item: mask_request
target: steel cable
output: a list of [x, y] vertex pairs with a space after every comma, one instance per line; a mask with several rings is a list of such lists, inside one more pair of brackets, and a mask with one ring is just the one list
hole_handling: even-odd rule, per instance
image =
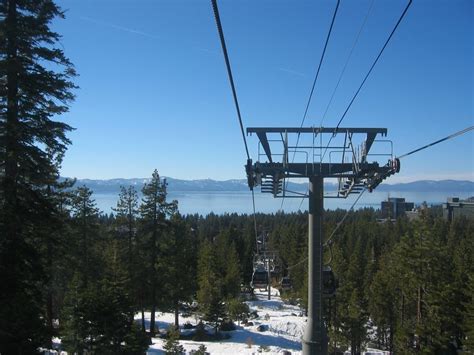
[[[246, 152], [247, 158], [250, 161], [250, 156], [247, 143], [242, 120], [239, 104], [236, 91], [229, 59], [225, 41], [224, 33], [223, 31], [217, 4], [217, 0], [211, 0], [212, 5], [215, 19], [225, 60], [228, 76], [232, 91], [239, 122], [242, 136]], [[258, 238], [256, 217], [255, 198], [254, 192], [252, 188], [252, 196], [253, 214], [254, 228], [257, 251], [258, 251]]]
[[[333, 15], [324, 46], [319, 63], [309, 96], [305, 109], [304, 115], [301, 123], [300, 128], [304, 125], [312, 98], [316, 84], [325, 55], [327, 47], [332, 31], [333, 27], [340, 3], [340, 0], [337, 0], [337, 3]], [[298, 133], [295, 149], [292, 159], [292, 164], [294, 161], [300, 138], [300, 133]], [[281, 210], [284, 204], [285, 196], [283, 196], [281, 204], [280, 209]], [[286, 190], [288, 185], [288, 181], [287, 181], [284, 189]]]
[[247, 159], [250, 159], [250, 156], [247, 143], [243, 125], [241, 115], [240, 109], [234, 82], [230, 62], [227, 50], [223, 31], [217, 4], [217, 0], [211, 0], [212, 5], [215, 19], [219, 35], [225, 61], [228, 75], [232, 91], [239, 122], [242, 136], [244, 143], [247, 156]]
[[398, 157], [398, 159], [401, 159], [405, 157], [413, 154], [420, 151], [432, 146], [433, 146], [447, 140], [454, 138], [474, 129], [474, 126], [472, 126], [465, 128], [465, 129], [452, 134], [448, 136], [431, 143], [419, 148], [404, 154]]

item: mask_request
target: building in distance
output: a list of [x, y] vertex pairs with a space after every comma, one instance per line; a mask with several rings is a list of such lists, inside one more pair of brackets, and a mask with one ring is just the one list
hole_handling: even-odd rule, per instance
[[414, 202], [406, 202], [404, 198], [398, 198], [390, 197], [385, 201], [381, 201], [381, 214], [383, 219], [391, 220], [395, 220], [402, 216], [406, 216], [407, 212], [414, 210]]
[[465, 200], [461, 200], [457, 197], [449, 197], [446, 203], [443, 204], [443, 217], [449, 221], [450, 221], [461, 216], [464, 216], [468, 218], [474, 218], [474, 197], [471, 197]]

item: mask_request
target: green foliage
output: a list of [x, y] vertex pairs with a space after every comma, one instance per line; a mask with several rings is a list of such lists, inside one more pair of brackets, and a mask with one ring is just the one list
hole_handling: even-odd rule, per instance
[[[117, 213], [115, 223], [115, 229], [118, 238], [122, 239], [126, 236], [127, 242], [126, 254], [127, 256], [125, 261], [128, 263], [128, 269], [131, 271], [134, 267], [134, 241], [137, 229], [138, 205], [138, 196], [134, 186], [123, 187], [122, 185], [120, 188], [119, 200], [117, 202], [117, 207], [112, 209]], [[133, 282], [129, 285], [132, 287], [135, 286]]]
[[422, 221], [415, 224], [413, 234], [404, 236], [393, 252], [393, 258], [397, 262], [392, 264], [392, 270], [396, 275], [394, 282], [404, 298], [404, 306], [407, 310], [403, 317], [403, 322], [398, 327], [395, 339], [398, 350], [409, 351], [413, 348], [419, 351], [429, 353], [447, 350], [450, 338], [450, 331], [453, 327], [453, 314], [452, 310], [456, 307], [451, 296], [456, 291], [452, 288], [453, 276], [452, 272], [453, 267], [446, 248], [442, 245], [441, 241], [436, 239], [433, 232], [432, 224], [427, 221]]
[[129, 331], [124, 338], [124, 342], [122, 350], [122, 354], [133, 355], [145, 354], [149, 346], [149, 340], [146, 335], [135, 322], [133, 322]]
[[377, 327], [376, 333], [378, 342], [378, 346], [382, 347], [386, 349], [393, 350], [393, 337], [396, 325], [396, 321], [398, 311], [397, 306], [399, 303], [399, 298], [400, 292], [395, 288], [394, 283], [389, 267], [382, 263], [382, 267], [375, 275], [373, 281], [369, 289], [369, 299], [368, 310], [371, 316], [372, 321]]
[[58, 225], [58, 210], [50, 194], [51, 187], [57, 183], [60, 163], [69, 142], [65, 134], [72, 129], [67, 124], [53, 120], [56, 115], [66, 112], [74, 97], [72, 90], [76, 86], [70, 81], [75, 75], [74, 68], [59, 47], [59, 35], [50, 29], [51, 23], [57, 18], [63, 17], [61, 10], [51, 0], [35, 1], [30, 0], [18, 1], [9, 0], [0, 2], [0, 106], [0, 213], [0, 278], [2, 282], [0, 296], [0, 353], [33, 353], [39, 345], [47, 344], [51, 329], [47, 329], [47, 323], [51, 323], [51, 307], [46, 305], [44, 289], [47, 283], [51, 264], [44, 263], [48, 233]]
[[201, 344], [197, 350], [193, 350], [191, 351], [191, 355], [205, 355], [210, 354], [207, 351], [207, 347], [205, 345]]
[[241, 300], [239, 299], [231, 299], [226, 302], [227, 313], [230, 318], [230, 319], [238, 321], [240, 326], [240, 322], [248, 317], [250, 310], [247, 304]]
[[[161, 283], [162, 287], [162, 291], [161, 295], [162, 299], [162, 308], [168, 308], [178, 313], [180, 303], [191, 301], [196, 289], [196, 244], [193, 240], [193, 236], [179, 214], [175, 214], [170, 220], [170, 227], [162, 236], [159, 243], [160, 255], [157, 271], [162, 275]], [[174, 327], [178, 327], [177, 323]]]
[[185, 353], [184, 347], [183, 346], [179, 344], [179, 330], [177, 330], [174, 326], [170, 326], [168, 329], [166, 342], [164, 346], [165, 354], [170, 355], [180, 355], [184, 353]]
[[72, 237], [71, 241], [74, 247], [72, 257], [74, 263], [82, 278], [82, 282], [86, 285], [90, 278], [98, 275], [98, 252], [94, 239], [99, 235], [98, 214], [98, 210], [92, 197], [92, 191], [84, 185], [74, 190], [71, 202], [71, 211]]
[[160, 253], [159, 246], [159, 238], [169, 226], [168, 218], [176, 213], [177, 209], [177, 201], [167, 202], [166, 181], [162, 180], [155, 168], [150, 182], [145, 184], [142, 190], [143, 195], [142, 202], [140, 206], [140, 232], [141, 236], [140, 247], [140, 253], [143, 261], [140, 266], [146, 271], [142, 274], [143, 282], [142, 289], [145, 289], [144, 284], [147, 284], [148, 297], [145, 299], [144, 291], [140, 296], [140, 302], [143, 308], [145, 302], [149, 305], [151, 310], [150, 327], [150, 335], [154, 336], [156, 331], [155, 326], [155, 314], [159, 299], [158, 294], [158, 285], [164, 281], [159, 278], [158, 267]]
[[470, 275], [466, 293], [468, 296], [468, 300], [465, 304], [466, 311], [464, 321], [464, 330], [466, 338], [464, 342], [464, 346], [466, 351], [474, 352], [474, 273]]
[[105, 264], [104, 277], [101, 281], [84, 283], [83, 278], [77, 273], [70, 286], [66, 299], [62, 320], [63, 328], [62, 337], [63, 343], [67, 351], [80, 353], [89, 352], [108, 354], [143, 353], [147, 347], [142, 334], [138, 331], [131, 318], [131, 304], [126, 287], [127, 283], [126, 273], [121, 269], [116, 243], [112, 243], [110, 247], [104, 253]]
[[211, 243], [204, 241], [201, 246], [198, 261], [198, 288], [197, 297], [201, 311], [203, 315], [204, 319], [214, 324], [216, 333], [217, 333], [218, 324], [225, 314], [224, 311], [223, 297], [222, 286], [221, 288], [222, 281], [218, 273], [217, 257], [214, 249]]
[[237, 252], [234, 243], [231, 243], [226, 249], [220, 256], [225, 258], [226, 263], [225, 270], [223, 277], [222, 288], [223, 286], [223, 294], [225, 298], [234, 298], [239, 296], [240, 292], [240, 286], [241, 282], [239, 261]]
[[193, 340], [196, 341], [205, 341], [209, 339], [209, 337], [205, 329], [205, 326], [201, 320], [197, 325], [196, 327], [196, 331], [193, 337]]
[[232, 331], [236, 329], [235, 323], [232, 320], [228, 319], [224, 319], [221, 323], [219, 327], [220, 330], [223, 331]]

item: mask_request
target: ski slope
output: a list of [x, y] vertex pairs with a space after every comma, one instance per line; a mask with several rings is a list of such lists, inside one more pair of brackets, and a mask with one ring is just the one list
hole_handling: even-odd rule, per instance
[[[251, 312], [256, 311], [259, 317], [249, 320], [254, 324], [250, 326], [237, 326], [236, 330], [222, 333], [230, 335], [229, 339], [218, 341], [200, 342], [188, 340], [180, 340], [187, 353], [193, 350], [197, 350], [200, 345], [204, 344], [210, 354], [256, 354], [265, 347], [265, 354], [282, 354], [285, 350], [295, 354], [302, 354], [301, 338], [303, 334], [306, 319], [299, 307], [286, 304], [280, 299], [278, 290], [271, 288], [272, 300], [267, 300], [267, 292], [256, 291], [257, 300], [247, 302]], [[156, 319], [161, 332], [165, 330], [174, 322], [174, 313], [158, 313]], [[149, 348], [147, 354], [164, 354], [163, 346], [167, 340], [159, 338], [153, 338], [153, 343]], [[180, 328], [187, 322], [196, 325], [199, 320], [195, 317], [183, 318], [180, 314]], [[263, 324], [267, 329], [261, 332], [256, 329]], [[149, 323], [150, 313], [145, 313], [145, 319]], [[187, 332], [183, 328], [181, 332]]]

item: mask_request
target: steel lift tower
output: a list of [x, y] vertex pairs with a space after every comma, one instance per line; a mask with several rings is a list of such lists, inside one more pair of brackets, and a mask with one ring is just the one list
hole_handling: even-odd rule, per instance
[[[259, 139], [258, 160], [254, 164], [250, 158], [245, 166], [250, 190], [259, 185], [262, 192], [271, 193], [276, 197], [289, 198], [309, 197], [308, 260], [308, 318], [303, 340], [303, 355], [327, 354], [328, 339], [323, 317], [323, 204], [324, 198], [345, 198], [352, 194], [357, 194], [368, 188], [370, 192], [387, 177], [399, 171], [400, 167], [399, 160], [393, 157], [393, 143], [387, 140], [376, 140], [377, 136], [386, 136], [387, 128], [335, 128], [309, 127], [285, 128], [266, 127], [262, 128], [247, 128], [247, 135], [255, 133]], [[288, 190], [286, 182], [290, 178], [309, 178], [309, 194]], [[335, 195], [324, 196], [324, 178], [337, 178], [338, 189]], [[369, 153], [374, 146], [381, 146], [383, 150], [390, 146], [390, 152], [384, 153], [374, 148], [375, 153]], [[382, 166], [377, 161], [369, 162], [369, 158], [386, 158]], [[261, 163], [260, 158], [266, 159]]]

